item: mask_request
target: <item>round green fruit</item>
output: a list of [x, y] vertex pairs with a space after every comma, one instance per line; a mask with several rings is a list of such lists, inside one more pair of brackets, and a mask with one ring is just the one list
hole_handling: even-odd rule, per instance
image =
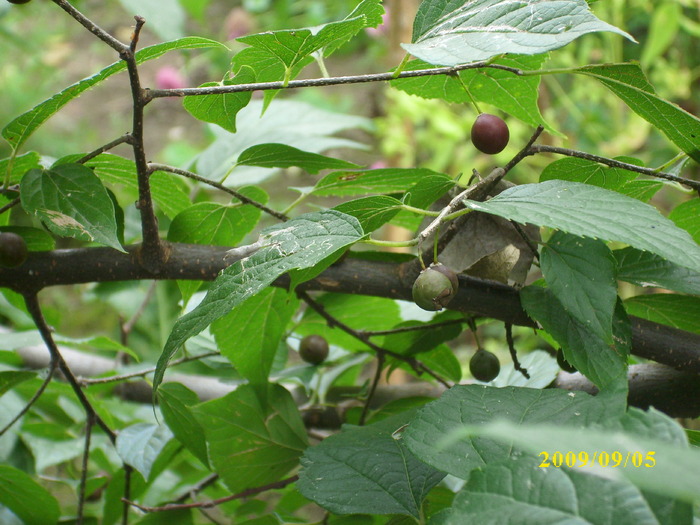
[[28, 251], [26, 243], [22, 237], [14, 233], [8, 232], [0, 233], [0, 265], [7, 267], [16, 267], [22, 264], [27, 259]]
[[470, 371], [474, 378], [483, 382], [489, 382], [495, 379], [498, 375], [500, 371], [500, 364], [497, 357], [491, 352], [480, 348], [472, 357], [469, 364]]
[[299, 347], [299, 353], [302, 359], [306, 362], [315, 365], [322, 363], [328, 357], [329, 351], [329, 345], [325, 338], [319, 335], [307, 335], [301, 341]]
[[569, 373], [574, 373], [578, 370], [566, 360], [564, 356], [561, 348], [559, 348], [556, 355], [556, 359], [558, 364], [561, 369]]
[[456, 275], [451, 269], [439, 263], [432, 265], [421, 272], [414, 283], [412, 289], [412, 296], [414, 301], [420, 308], [430, 311], [437, 311], [442, 309], [449, 303], [456, 293], [458, 288], [458, 280]]
[[504, 120], [495, 115], [483, 113], [478, 116], [473, 125], [471, 131], [471, 140], [475, 147], [481, 152], [489, 154], [496, 154], [500, 152], [505, 148], [509, 141], [509, 129]]

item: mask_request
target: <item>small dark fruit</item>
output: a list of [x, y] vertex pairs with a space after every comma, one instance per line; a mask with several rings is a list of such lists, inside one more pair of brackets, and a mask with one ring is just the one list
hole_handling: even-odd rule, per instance
[[325, 338], [319, 335], [307, 335], [301, 341], [299, 347], [299, 353], [301, 357], [305, 362], [316, 365], [320, 364], [328, 357], [329, 351], [329, 345]]
[[477, 149], [484, 153], [491, 154], [496, 154], [500, 152], [505, 148], [509, 141], [509, 129], [504, 120], [497, 116], [491, 114], [483, 113], [478, 116], [473, 125], [471, 131], [471, 138], [472, 142]]
[[0, 233], [0, 265], [7, 267], [16, 267], [22, 264], [27, 259], [28, 251], [26, 243], [22, 237], [14, 233], [8, 232]]
[[7, 0], [9, 3], [14, 4], [25, 4], [29, 2], [31, 0]]
[[496, 355], [489, 351], [482, 349], [478, 349], [471, 359], [469, 365], [471, 373], [475, 379], [484, 382], [489, 382], [495, 379], [498, 375], [500, 371], [500, 364]]
[[561, 369], [569, 373], [574, 373], [578, 370], [566, 360], [564, 356], [561, 348], [559, 348], [556, 355], [556, 359], [558, 364]]
[[412, 289], [412, 296], [414, 301], [420, 308], [430, 311], [437, 311], [442, 309], [449, 303], [456, 293], [458, 288], [458, 280], [456, 274], [449, 268], [439, 263], [432, 265], [421, 272], [414, 283]]

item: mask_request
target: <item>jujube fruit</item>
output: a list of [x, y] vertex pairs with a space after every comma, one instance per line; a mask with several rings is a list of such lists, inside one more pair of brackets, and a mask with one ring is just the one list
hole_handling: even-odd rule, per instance
[[323, 362], [328, 357], [329, 351], [329, 345], [325, 338], [319, 335], [309, 335], [302, 338], [299, 347], [299, 354], [304, 361], [311, 364], [317, 365]]
[[474, 378], [483, 382], [489, 382], [496, 378], [500, 371], [500, 364], [498, 358], [492, 352], [482, 349], [478, 349], [476, 353], [471, 357], [469, 365], [470, 371]]
[[473, 125], [471, 131], [471, 140], [475, 147], [483, 153], [494, 154], [501, 152], [506, 146], [509, 140], [509, 129], [504, 120], [497, 116], [491, 114], [483, 113], [478, 116]]
[[22, 237], [14, 233], [8, 232], [0, 233], [0, 265], [7, 267], [16, 267], [22, 264], [27, 259], [28, 251], [26, 243]]
[[458, 288], [458, 280], [456, 275], [451, 269], [439, 263], [432, 265], [421, 272], [414, 283], [412, 289], [412, 296], [414, 301], [420, 308], [430, 311], [437, 311], [442, 309], [449, 303], [456, 293]]

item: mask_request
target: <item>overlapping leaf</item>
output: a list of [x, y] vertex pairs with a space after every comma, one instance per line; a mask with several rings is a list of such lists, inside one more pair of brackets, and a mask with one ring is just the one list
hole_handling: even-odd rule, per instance
[[700, 273], [670, 262], [654, 254], [627, 247], [613, 252], [618, 267], [617, 274], [618, 279], [641, 286], [662, 288], [688, 294], [700, 295]]
[[300, 167], [313, 175], [324, 169], [347, 169], [360, 168], [360, 166], [351, 162], [322, 155], [316, 153], [303, 151], [297, 148], [283, 144], [268, 143], [252, 146], [241, 153], [236, 164], [243, 165], [276, 168]]
[[57, 500], [52, 496], [50, 492], [40, 485], [24, 472], [8, 465], [0, 465], [0, 504], [9, 509], [27, 525], [52, 525], [57, 523], [61, 513]]

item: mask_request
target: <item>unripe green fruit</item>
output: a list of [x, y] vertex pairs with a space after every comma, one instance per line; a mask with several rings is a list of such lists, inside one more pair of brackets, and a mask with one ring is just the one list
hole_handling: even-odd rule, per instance
[[0, 265], [7, 267], [16, 267], [22, 264], [27, 259], [28, 251], [26, 243], [22, 237], [14, 233], [8, 232], [0, 233]]
[[483, 382], [489, 382], [495, 379], [498, 375], [500, 371], [500, 364], [497, 357], [491, 352], [483, 349], [478, 349], [469, 362], [470, 371], [474, 378]]
[[475, 147], [483, 153], [494, 154], [501, 152], [506, 146], [509, 140], [509, 129], [504, 120], [497, 116], [490, 114], [482, 113], [476, 119], [471, 129], [471, 140]]
[[453, 271], [447, 267], [438, 263], [431, 266], [422, 271], [414, 283], [412, 289], [412, 296], [415, 303], [424, 310], [433, 311], [441, 310], [449, 303], [456, 293], [458, 288], [458, 282], [457, 277]]
[[31, 0], [7, 0], [9, 3], [14, 4], [25, 4], [29, 2]]
[[574, 373], [578, 370], [566, 360], [564, 356], [561, 348], [559, 348], [556, 355], [556, 359], [559, 366], [563, 370], [570, 373]]
[[329, 351], [329, 345], [324, 337], [317, 335], [307, 335], [301, 341], [299, 347], [299, 353], [301, 357], [305, 362], [316, 365], [320, 364], [328, 357]]

